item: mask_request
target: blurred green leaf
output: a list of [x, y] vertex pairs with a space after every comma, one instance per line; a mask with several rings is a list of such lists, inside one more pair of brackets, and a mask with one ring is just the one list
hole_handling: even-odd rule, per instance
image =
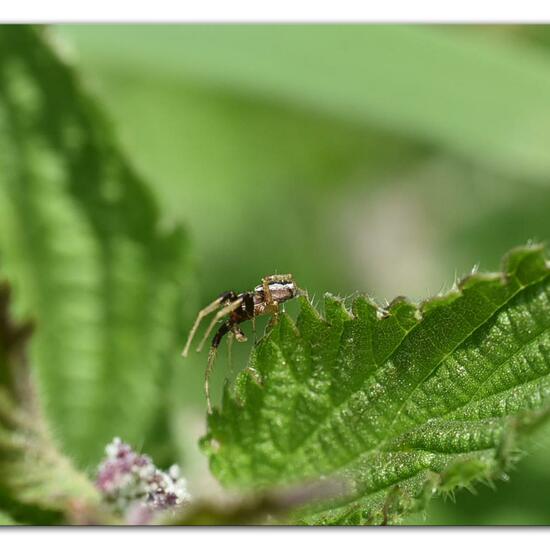
[[[162, 69], [127, 60], [128, 51], [139, 54], [143, 39], [138, 33], [124, 33], [124, 49], [114, 48], [108, 56], [104, 56], [104, 29], [97, 27], [97, 34], [87, 34], [85, 27], [56, 28], [69, 45], [78, 47], [74, 57], [90, 76], [94, 86], [116, 121], [121, 139], [142, 173], [155, 182], [154, 191], [167, 217], [184, 220], [192, 228], [201, 278], [201, 289], [204, 300], [219, 292], [220, 272], [226, 285], [235, 288], [250, 284], [269, 271], [300, 268], [296, 274], [320, 289], [333, 286], [344, 278], [333, 262], [321, 256], [314, 267], [300, 261], [306, 249], [316, 249], [323, 243], [318, 228], [325, 225], [320, 213], [330, 201], [329, 192], [347, 182], [372, 182], [386, 175], [399, 173], [427, 154], [426, 148], [392, 135], [322, 113], [195, 81], [190, 75]], [[161, 43], [170, 51], [164, 52], [157, 41], [157, 54], [164, 59], [177, 45], [177, 41]]]
[[32, 348], [32, 359], [37, 368], [39, 387], [48, 415], [66, 450], [82, 464], [94, 465], [106, 442], [116, 435], [142, 445], [161, 403], [169, 398], [161, 392], [169, 385], [170, 368], [177, 357], [176, 329], [181, 320], [182, 298], [187, 282], [187, 243], [181, 228], [165, 228], [150, 191], [121, 154], [104, 115], [85, 91], [77, 74], [60, 56], [48, 38], [47, 30], [18, 26], [0, 27], [0, 260], [3, 272], [15, 287], [17, 311], [37, 317], [37, 335]]
[[19, 524], [8, 515], [1, 511], [0, 512], [0, 526], [17, 525]]
[[69, 461], [58, 452], [51, 438], [47, 424], [42, 416], [27, 355], [27, 345], [32, 329], [30, 323], [17, 323], [10, 312], [10, 289], [6, 283], [0, 282], [0, 507], [10, 512], [10, 518], [0, 513], [0, 523], [15, 521], [31, 524], [48, 524], [75, 521], [91, 514], [96, 518], [99, 508], [99, 494], [85, 476], [75, 470]]
[[373, 125], [450, 150], [498, 173], [547, 181], [550, 171], [547, 143], [550, 137], [550, 118], [547, 108], [550, 97], [550, 61], [544, 52], [517, 42], [508, 43], [457, 29], [453, 33], [436, 27], [391, 25], [187, 25], [139, 28], [112, 26], [98, 27], [65, 27], [63, 32], [75, 38], [81, 50], [93, 45], [94, 54], [107, 62], [116, 50], [117, 59], [152, 74], [164, 73], [202, 83], [214, 89], [227, 89], [268, 101], [280, 101], [304, 110], [321, 112], [360, 124]]
[[[431, 140], [432, 147], [421, 146], [424, 137], [377, 125], [363, 117], [345, 118], [328, 109], [314, 109], [307, 102], [284, 101], [278, 96], [202, 78], [184, 67], [192, 40], [184, 37], [189, 26], [160, 27], [62, 26], [60, 32], [76, 49], [75, 57], [93, 79], [93, 84], [115, 117], [124, 142], [143, 172], [156, 179], [155, 189], [165, 212], [174, 218], [189, 221], [197, 244], [197, 262], [201, 277], [199, 301], [206, 302], [223, 288], [246, 289], [265, 273], [290, 271], [315, 294], [331, 288], [344, 295], [361, 288], [383, 298], [398, 291], [417, 296], [430, 295], [450, 274], [468, 272], [474, 263], [495, 270], [503, 253], [519, 242], [546, 238], [544, 219], [533, 216], [533, 210], [543, 211], [545, 187], [513, 179], [519, 172], [505, 170], [507, 178], [493, 174], [494, 164], [474, 164], [471, 157], [460, 158], [439, 141]], [[509, 50], [515, 53], [506, 66], [540, 55], [514, 38], [522, 28], [476, 27], [412, 28], [413, 34], [448, 35], [443, 41], [478, 44], [504, 58]], [[446, 72], [439, 75], [396, 64], [395, 70], [425, 80], [423, 89], [429, 89], [431, 81], [451, 75], [458, 80], [461, 70], [468, 67], [459, 56], [448, 56]], [[283, 72], [281, 52], [276, 48], [264, 51], [264, 70]], [[308, 37], [337, 32], [323, 26], [312, 34], [311, 26], [300, 26], [302, 41], [296, 52], [309, 52]], [[266, 27], [251, 31], [248, 27], [243, 30], [278, 40], [286, 32], [285, 27]], [[479, 132], [493, 134], [473, 110], [462, 123], [478, 127]], [[357, 75], [351, 71], [330, 86], [357, 87]], [[385, 108], [392, 108], [397, 100], [391, 79], [386, 79], [389, 99]], [[199, 392], [201, 382], [197, 373], [196, 384], [182, 383], [182, 393]], [[398, 27], [385, 38], [390, 50], [395, 47], [391, 38], [409, 30]], [[426, 93], [402, 100], [430, 105]], [[352, 38], [370, 32], [371, 25], [352, 30]], [[513, 217], [522, 223], [507, 224], [507, 210], [515, 208]], [[221, 41], [229, 33], [239, 32], [219, 26]], [[213, 57], [218, 33], [210, 30]], [[342, 58], [358, 55], [341, 46]], [[492, 87], [492, 72], [482, 82]], [[427, 65], [419, 57], [413, 67]], [[252, 67], [253, 52], [245, 53]], [[344, 37], [349, 26], [337, 31]], [[409, 277], [399, 277], [404, 268]], [[112, 45], [120, 37], [120, 48]], [[428, 58], [436, 54], [426, 48]]]
[[243, 488], [266, 488], [323, 477], [347, 480], [350, 489], [340, 497], [306, 510], [295, 518], [306, 523], [337, 524], [391, 523], [402, 520], [405, 514], [423, 509], [431, 496], [501, 476], [517, 458], [518, 441], [549, 417], [550, 330], [550, 270], [541, 247], [535, 246], [513, 250], [507, 257], [501, 273], [472, 275], [461, 281], [455, 289], [417, 306], [400, 298], [383, 311], [365, 298], [355, 299], [352, 313], [346, 310], [341, 300], [326, 295], [324, 320], [305, 298], [296, 327], [286, 315], [275, 329], [258, 346], [249, 366], [257, 372], [243, 371], [232, 388], [225, 392], [222, 409], [209, 417], [209, 431], [203, 442], [213, 472], [225, 485]]

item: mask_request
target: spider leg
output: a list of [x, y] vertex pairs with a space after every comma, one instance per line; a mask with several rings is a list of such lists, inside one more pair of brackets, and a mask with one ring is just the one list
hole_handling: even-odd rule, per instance
[[207, 367], [205, 373], [205, 390], [207, 405], [208, 414], [212, 414], [212, 406], [210, 396], [210, 392], [209, 381], [213, 368], [217, 352], [217, 347], [212, 346], [209, 353]]
[[221, 301], [219, 298], [201, 310], [198, 314], [196, 319], [190, 332], [185, 346], [181, 354], [183, 357], [187, 357], [189, 350], [190, 346], [202, 319], [220, 307]]
[[270, 283], [283, 282], [293, 281], [293, 276], [290, 274], [284, 274], [282, 275], [272, 275], [262, 278], [262, 286], [267, 307], [267, 308], [273, 315], [274, 320], [275, 324], [278, 320], [279, 310], [279, 303], [273, 299], [270, 287]]
[[183, 357], [187, 357], [189, 350], [190, 346], [202, 319], [220, 307], [223, 303], [225, 301], [229, 299], [234, 299], [235, 293], [231, 291], [222, 294], [215, 300], [204, 308], [200, 310], [190, 332], [185, 346], [181, 354]]
[[232, 375], [233, 372], [232, 357], [232, 348], [233, 342], [235, 337], [233, 332], [228, 333], [227, 342], [227, 359], [228, 363], [229, 371]]
[[233, 340], [233, 336], [239, 341], [245, 341], [246, 338], [237, 324], [230, 320], [228, 320], [220, 326], [213, 339], [211, 348], [209, 354], [207, 367], [205, 373], [205, 392], [207, 401], [208, 413], [212, 414], [212, 408], [210, 396], [210, 377], [212, 373], [218, 348], [224, 335], [229, 332], [228, 347]]
[[233, 323], [231, 329], [232, 333], [237, 341], [240, 342], [246, 342], [247, 338], [237, 323]]
[[239, 342], [244, 342], [247, 340], [246, 337], [240, 328], [236, 323], [231, 324], [231, 328], [227, 338], [228, 362], [229, 371], [232, 373], [233, 372], [232, 359], [232, 348], [234, 340], [236, 340]]
[[197, 353], [201, 351], [208, 337], [214, 328], [217, 322], [226, 315], [239, 308], [243, 301], [241, 297], [238, 299], [233, 301], [218, 311], [212, 320], [197, 349]]
[[205, 380], [204, 384], [208, 413], [212, 414], [212, 408], [210, 396], [210, 388], [209, 381], [213, 369], [218, 347], [224, 335], [230, 331], [232, 327], [232, 321], [228, 320], [220, 326], [213, 339], [210, 351], [209, 351], [207, 367], [205, 373]]
[[273, 299], [269, 285], [270, 279], [270, 277], [266, 277], [262, 278], [262, 284], [264, 295], [265, 301], [268, 306], [272, 304], [273, 303]]
[[265, 332], [266, 333], [269, 331], [278, 323], [279, 319], [279, 307], [280, 307], [278, 302], [274, 301], [269, 308], [269, 310], [272, 315], [269, 320], [266, 327]]

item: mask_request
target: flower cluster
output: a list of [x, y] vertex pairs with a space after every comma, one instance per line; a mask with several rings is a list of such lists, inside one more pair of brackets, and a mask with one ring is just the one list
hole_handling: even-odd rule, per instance
[[190, 497], [186, 485], [186, 480], [180, 476], [179, 466], [173, 465], [167, 473], [157, 469], [149, 456], [136, 453], [129, 445], [122, 442], [119, 438], [115, 438], [112, 443], [106, 446], [106, 457], [99, 467], [96, 484], [106, 500], [120, 513], [134, 514], [136, 508], [142, 508], [144, 512], [153, 512], [174, 509], [190, 501]]

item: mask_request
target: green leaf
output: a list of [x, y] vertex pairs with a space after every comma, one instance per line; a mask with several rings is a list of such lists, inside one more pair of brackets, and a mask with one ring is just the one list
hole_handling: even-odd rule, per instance
[[9, 512], [9, 517], [0, 512], [0, 523], [18, 522], [34, 524], [45, 524], [88, 521], [84, 518], [107, 521], [100, 510], [100, 499], [99, 494], [88, 479], [74, 468], [68, 459], [60, 454], [56, 448], [42, 414], [27, 355], [27, 346], [32, 329], [32, 324], [17, 322], [10, 312], [10, 287], [5, 283], [0, 283], [0, 508]]
[[550, 170], [547, 145], [550, 134], [550, 122], [546, 107], [550, 97], [550, 61], [543, 51], [511, 41], [496, 40], [464, 30], [411, 25], [197, 25], [138, 28], [108, 25], [100, 27], [65, 27], [64, 32], [74, 37], [81, 49], [92, 51], [97, 58], [112, 60], [113, 50], [126, 65], [144, 67], [153, 74], [162, 72], [216, 89], [223, 88], [268, 101], [278, 101], [306, 111], [317, 111], [359, 124], [374, 126], [440, 146], [498, 173], [547, 181]]
[[209, 431], [203, 441], [214, 474], [226, 485], [255, 490], [303, 482], [309, 479], [332, 477], [346, 481], [348, 488], [340, 498], [323, 502], [296, 515], [296, 521], [318, 524], [354, 524], [398, 522], [408, 513], [423, 509], [432, 494], [445, 493], [478, 481], [501, 477], [518, 455], [518, 441], [545, 420], [550, 410], [550, 270], [540, 245], [513, 250], [505, 259], [502, 273], [471, 274], [447, 293], [431, 299], [418, 306], [398, 297], [383, 311], [365, 297], [358, 297], [349, 312], [340, 299], [326, 294], [324, 319], [305, 298], [296, 326], [287, 316], [256, 347], [250, 363], [261, 379], [243, 370], [234, 386], [225, 390], [222, 409], [209, 417]]
[[177, 354], [174, 326], [180, 318], [181, 302], [186, 280], [186, 240], [180, 228], [172, 228], [162, 220], [147, 185], [134, 172], [119, 149], [108, 122], [85, 89], [77, 73], [61, 57], [48, 34], [49, 29], [18, 26], [0, 27], [0, 261], [3, 272], [16, 289], [17, 311], [34, 315], [38, 330], [32, 346], [32, 359], [37, 368], [38, 384], [48, 414], [65, 449], [82, 464], [91, 465], [98, 459], [106, 442], [116, 435], [141, 444], [165, 396], [161, 392]]
[[19, 524], [14, 520], [7, 514], [3, 513], [5, 512], [0, 511], [0, 526], [17, 525]]
[[[334, 199], [326, 196], [339, 188], [338, 199], [344, 183], [361, 182], [361, 186], [398, 174], [428, 154], [427, 148], [385, 132], [339, 119], [333, 115], [279, 102], [265, 101], [257, 96], [195, 81], [185, 72], [179, 72], [178, 37], [186, 28], [117, 27], [124, 37], [124, 47], [105, 47], [113, 37], [107, 27], [55, 27], [68, 46], [73, 47], [80, 66], [92, 77], [95, 88], [117, 124], [117, 132], [140, 172], [156, 182], [154, 190], [165, 213], [192, 226], [195, 249], [209, 252], [197, 258], [201, 272], [200, 290], [203, 297], [219, 293], [219, 272], [223, 270], [226, 283], [237, 288], [264, 273], [272, 271], [274, 265], [296, 265], [304, 255], [302, 250], [315, 248], [327, 240], [319, 233], [318, 222], [327, 201], [334, 211]], [[339, 265], [327, 257], [318, 259], [315, 265], [302, 265], [301, 278], [318, 279], [318, 288], [330, 288], [334, 280], [343, 282], [342, 276], [331, 277]], [[272, 241], [284, 242], [290, 239], [299, 246], [271, 247], [269, 255], [258, 255], [251, 274], [250, 251]], [[187, 397], [201, 396], [200, 384], [189, 383], [187, 375], [180, 391]], [[150, 51], [141, 52], [145, 38], [158, 60], [151, 65]], [[254, 204], [269, 204], [269, 208], [253, 208], [243, 196], [254, 196]], [[280, 223], [281, 212], [285, 213], [285, 224]]]

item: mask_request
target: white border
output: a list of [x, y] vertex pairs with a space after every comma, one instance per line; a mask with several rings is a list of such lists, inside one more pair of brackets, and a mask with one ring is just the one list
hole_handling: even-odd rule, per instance
[[85, 2], [72, 0], [19, 0], [15, 2], [4, 1], [0, 13], [0, 22], [27, 22], [38, 23], [71, 22], [248, 22], [274, 23], [279, 22], [308, 22], [312, 23], [347, 22], [459, 22], [496, 23], [529, 22], [533, 23], [550, 22], [550, 3], [543, 0], [461, 0], [388, 0], [380, 1], [358, 0], [271, 0], [201, 0], [196, 2], [167, 0], [156, 0], [152, 2], [139, 2], [127, 0], [98, 0]]
[[310, 549], [337, 548], [344, 546], [363, 549], [436, 550], [463, 550], [466, 544], [468, 548], [489, 547], [503, 549], [525, 546], [541, 548], [548, 547], [549, 529], [533, 528], [429, 528], [401, 527], [387, 528], [381, 527], [365, 528], [204, 528], [129, 528], [0, 528], [0, 536], [3, 548], [28, 547], [61, 550], [75, 550], [119, 549], [136, 550], [158, 548], [169, 550], [194, 548], [224, 550], [278, 550], [306, 545]]

